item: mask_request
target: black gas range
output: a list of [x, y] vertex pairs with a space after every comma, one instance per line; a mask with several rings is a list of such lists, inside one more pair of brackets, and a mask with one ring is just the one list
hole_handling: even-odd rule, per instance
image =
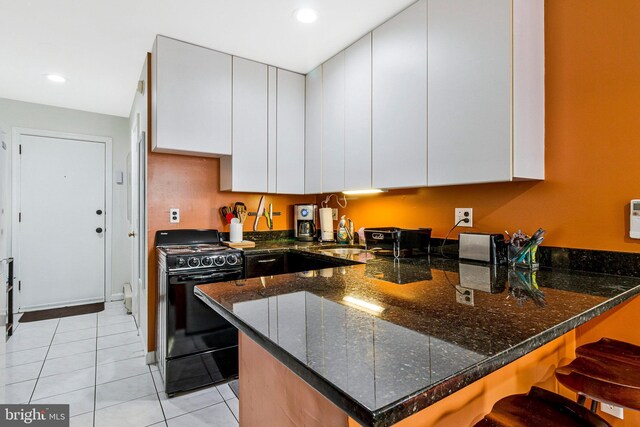
[[243, 254], [241, 250], [226, 247], [221, 244], [220, 233], [216, 230], [189, 230], [163, 230], [156, 233], [158, 301], [158, 310], [156, 354], [160, 371], [165, 384], [165, 392], [171, 396], [176, 393], [237, 378], [238, 372], [237, 329], [210, 309], [193, 294], [194, 286], [201, 284], [243, 279]]

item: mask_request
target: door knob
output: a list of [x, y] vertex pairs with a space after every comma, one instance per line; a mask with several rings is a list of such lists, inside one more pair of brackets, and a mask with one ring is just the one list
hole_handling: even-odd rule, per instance
[[135, 237], [136, 235], [136, 233], [134, 232], [129, 232], [128, 235], [128, 237]]
[[103, 212], [102, 210], [98, 209], [96, 212], [97, 215], [101, 215]]
[[102, 233], [103, 231], [104, 230], [100, 227], [98, 227], [97, 229], [96, 227], [96, 232], [98, 233]]

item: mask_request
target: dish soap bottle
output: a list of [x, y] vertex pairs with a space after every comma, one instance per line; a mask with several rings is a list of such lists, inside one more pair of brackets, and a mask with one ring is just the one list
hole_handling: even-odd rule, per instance
[[347, 220], [344, 214], [338, 224], [337, 235], [337, 242], [341, 244], [345, 244], [349, 243], [352, 239], [352, 235], [347, 225]]

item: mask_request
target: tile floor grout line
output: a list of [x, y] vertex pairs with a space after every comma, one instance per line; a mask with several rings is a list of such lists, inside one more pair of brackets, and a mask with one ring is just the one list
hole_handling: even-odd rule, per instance
[[[129, 400], [120, 402], [102, 407], [99, 410], [95, 405], [95, 400], [94, 403], [94, 407], [96, 408], [94, 412], [98, 412], [108, 408], [113, 408], [113, 407], [131, 402], [135, 400], [141, 399], [158, 394], [155, 392], [153, 393], [147, 394], [143, 396], [139, 396]], [[162, 406], [161, 403], [160, 406]]]
[[239, 423], [239, 419], [238, 418], [230, 407], [228, 403], [227, 404], [227, 400], [225, 400], [223, 401], [238, 423]]
[[54, 330], [53, 336], [51, 337], [51, 341], [48, 348], [43, 361], [42, 360], [42, 365], [39, 372], [28, 402], [30, 404], [32, 400], [40, 378], [41, 373], [47, 358], [48, 353], [51, 347], [53, 339], [54, 339], [56, 331], [58, 327], [60, 319], [58, 319], [58, 321]]
[[[184, 413], [167, 419], [165, 415], [165, 422], [168, 422], [169, 420], [173, 420], [182, 416], [197, 412], [210, 407], [225, 403], [227, 402], [223, 399], [222, 401], [210, 404], [194, 410], [188, 411]], [[228, 405], [226, 405], [232, 414], [233, 416], [233, 412], [231, 409]], [[235, 419], [235, 414], [234, 417]]]
[[131, 330], [127, 331], [122, 331], [110, 334], [100, 335], [97, 336], [97, 338], [112, 336], [117, 335], [123, 333], [131, 332], [135, 332], [137, 330]]
[[148, 369], [151, 376], [154, 387], [156, 391], [156, 396], [162, 412], [165, 425], [167, 425], [167, 419], [162, 402], [160, 399], [159, 393], [160, 393], [156, 384], [155, 377], [154, 379], [153, 373], [150, 366], [148, 364]]

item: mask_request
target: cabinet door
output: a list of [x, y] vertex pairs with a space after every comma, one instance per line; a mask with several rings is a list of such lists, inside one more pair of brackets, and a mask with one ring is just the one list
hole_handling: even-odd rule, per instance
[[421, 0], [405, 10], [373, 31], [373, 135], [372, 160], [373, 186], [377, 188], [393, 188], [426, 186], [427, 180], [427, 0]]
[[304, 140], [305, 134], [305, 76], [278, 68], [277, 75], [277, 168], [276, 174], [277, 184], [277, 192], [281, 194], [304, 194], [304, 174], [305, 152]]
[[268, 80], [267, 65], [241, 58], [233, 57], [233, 155], [221, 159], [221, 190], [227, 190], [251, 192], [267, 192], [267, 156], [268, 152], [267, 141], [267, 110]]
[[323, 81], [322, 90], [323, 94], [322, 115], [322, 159], [321, 163], [322, 173], [322, 192], [327, 193], [343, 191], [345, 186], [345, 56], [346, 52], [342, 51], [323, 64]]
[[512, 148], [511, 141], [511, 104], [512, 100], [511, 59], [511, 0], [488, 0], [480, 2], [473, 0], [429, 0], [428, 9], [428, 115], [429, 121], [428, 136], [429, 148], [428, 167], [429, 171], [428, 182], [430, 186], [441, 185], [507, 181], [511, 179]]
[[250, 278], [264, 276], [271, 276], [285, 273], [285, 253], [274, 253], [276, 254], [254, 255], [245, 255], [245, 277]]
[[268, 154], [268, 160], [267, 164], [268, 178], [268, 193], [277, 193], [277, 68], [269, 65], [268, 70]]
[[306, 126], [305, 155], [305, 194], [317, 194], [322, 192], [322, 173], [321, 169], [322, 141], [322, 89], [323, 67], [319, 66], [306, 75]]
[[344, 135], [345, 141], [345, 169], [344, 188], [348, 190], [359, 190], [371, 188], [371, 67], [371, 32], [345, 50], [345, 131]]
[[152, 84], [155, 89], [153, 119], [156, 131], [153, 137], [153, 151], [171, 153], [200, 155], [216, 157], [231, 154], [232, 68], [232, 56], [158, 35], [154, 46], [155, 80]]

